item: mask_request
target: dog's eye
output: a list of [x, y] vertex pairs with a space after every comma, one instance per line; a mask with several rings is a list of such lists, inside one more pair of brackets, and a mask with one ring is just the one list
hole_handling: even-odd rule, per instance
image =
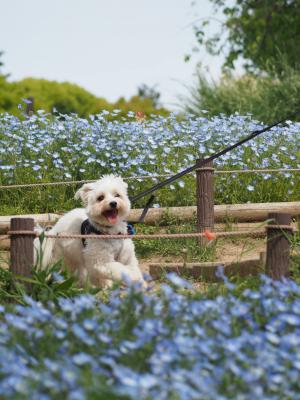
[[115, 197], [121, 197], [120, 194], [117, 193], [116, 195], [115, 193]]
[[101, 195], [97, 198], [97, 202], [98, 200], [99, 202], [103, 200], [105, 198], [103, 197], [105, 196]]

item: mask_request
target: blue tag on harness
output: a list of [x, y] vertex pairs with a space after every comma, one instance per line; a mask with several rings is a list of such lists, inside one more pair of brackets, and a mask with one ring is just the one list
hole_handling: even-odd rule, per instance
[[133, 235], [135, 234], [135, 230], [132, 224], [128, 223], [127, 224], [127, 229], [128, 235]]

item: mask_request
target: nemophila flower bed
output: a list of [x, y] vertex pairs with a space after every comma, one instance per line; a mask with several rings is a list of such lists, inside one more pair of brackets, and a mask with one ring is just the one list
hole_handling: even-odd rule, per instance
[[[117, 111], [110, 116], [105, 112], [86, 119], [79, 118], [75, 115], [61, 115], [53, 116], [40, 112], [28, 119], [5, 114], [0, 115], [0, 183], [4, 184], [87, 179], [95, 179], [105, 173], [114, 173], [124, 176], [153, 176], [159, 174], [173, 174], [193, 164], [198, 157], [208, 156], [233, 143], [262, 126], [259, 122], [252, 120], [250, 116], [240, 116], [205, 118], [193, 118], [187, 115], [179, 117], [173, 114], [168, 117], [155, 116], [150, 120], [137, 121], [133, 112], [126, 119], [112, 120]], [[226, 155], [215, 162], [216, 168], [227, 169], [277, 168], [300, 168], [300, 147], [299, 143], [300, 123], [290, 123], [284, 127], [277, 127]], [[286, 174], [262, 175], [257, 174], [216, 176], [216, 203], [230, 203], [252, 201], [274, 201], [297, 200], [300, 188], [299, 174]], [[23, 189], [18, 191], [0, 192], [1, 202], [9, 211], [12, 207], [31, 211], [65, 210], [74, 206], [73, 196], [74, 187], [61, 187], [42, 189]], [[195, 204], [195, 180], [193, 176], [189, 176], [158, 192], [157, 202], [163, 206]], [[153, 179], [130, 181], [130, 194], [135, 193], [157, 181]]]
[[27, 297], [25, 306], [1, 306], [0, 333], [0, 398], [5, 399], [110, 399], [252, 399], [298, 399], [300, 391], [300, 287], [291, 281], [273, 282], [264, 276], [258, 290], [247, 289], [237, 295], [236, 289], [227, 283], [225, 294], [209, 298], [189, 290], [183, 292], [183, 288], [190, 286], [175, 275], [169, 275], [170, 285], [162, 284], [160, 292], [146, 294], [133, 287], [125, 293], [118, 290], [112, 292], [106, 304], [97, 301], [94, 297], [86, 295], [72, 299], [60, 298], [57, 304], [42, 305]]

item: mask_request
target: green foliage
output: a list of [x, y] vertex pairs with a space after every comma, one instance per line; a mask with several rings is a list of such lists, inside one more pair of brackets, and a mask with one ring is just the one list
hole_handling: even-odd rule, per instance
[[112, 111], [117, 108], [121, 110], [119, 117], [126, 115], [128, 111], [141, 112], [148, 116], [151, 114], [158, 114], [167, 115], [168, 111], [162, 108], [158, 108], [154, 100], [148, 97], [133, 96], [129, 101], [122, 97], [115, 103], [110, 103], [103, 98], [99, 98], [77, 85], [67, 82], [62, 83], [43, 79], [27, 78], [17, 82], [8, 82], [5, 77], [0, 75], [0, 112], [8, 112], [14, 114], [18, 114], [18, 104], [22, 103], [22, 99], [30, 97], [34, 97], [34, 110], [42, 109], [48, 112], [56, 111], [64, 114], [75, 113], [82, 117], [87, 117], [91, 114], [96, 114], [104, 110]]
[[142, 84], [142, 85], [138, 87], [138, 97], [140, 97], [142, 99], [151, 99], [153, 103], [154, 107], [159, 108], [159, 104], [160, 94], [157, 90], [155, 86], [153, 87], [149, 87], [148, 85], [144, 84]]
[[293, 231], [295, 232], [291, 235], [287, 235], [290, 242], [291, 246], [291, 254], [290, 269], [292, 277], [299, 283], [300, 281], [300, 219], [298, 219], [297, 224], [297, 231]]
[[[221, 22], [220, 31], [212, 35], [209, 34], [209, 29], [210, 23], [214, 18], [197, 21], [194, 27], [194, 32], [197, 43], [201, 46], [205, 46], [208, 52], [213, 55], [224, 53], [226, 57], [224, 67], [234, 68], [234, 63], [239, 57], [243, 57], [245, 61], [245, 67], [249, 70], [266, 70], [271, 65], [275, 66], [278, 73], [282, 70], [282, 65], [287, 64], [293, 68], [299, 67], [300, 61], [300, 55], [299, 51], [300, 41], [300, 4], [299, 0], [269, 0], [253, 1], [235, 0], [233, 3], [225, 0], [210, 0], [214, 8], [214, 14], [221, 12], [224, 18]], [[193, 4], [198, 5], [200, 1]]]
[[11, 84], [7, 82], [5, 77], [2, 75], [0, 75], [0, 112], [7, 111], [12, 111], [16, 112], [18, 103], [20, 103], [20, 98], [18, 101], [15, 94], [11, 89]]
[[[234, 77], [229, 74], [225, 74], [222, 78], [220, 82], [211, 82], [198, 70], [196, 85], [190, 89], [190, 95], [185, 100], [185, 110], [197, 116], [203, 114], [203, 110], [207, 110], [209, 117], [220, 114], [231, 115], [237, 113], [241, 115], [251, 114], [257, 119], [266, 123], [271, 123], [288, 115], [299, 108], [300, 100], [300, 70], [295, 70], [285, 66], [285, 70], [280, 76], [272, 73], [268, 75], [255, 77], [254, 75], [249, 74], [239, 77]], [[295, 118], [299, 120], [299, 116]]]
[[[180, 238], [178, 239], [170, 239], [140, 240], [136, 241], [135, 245], [138, 256], [145, 258], [155, 255], [162, 256], [167, 258], [170, 257], [169, 262], [173, 262], [175, 256], [183, 266], [185, 262], [202, 261], [207, 261], [214, 260], [215, 254], [215, 242], [211, 242], [209, 246], [206, 247], [200, 246], [196, 238]], [[185, 223], [177, 221], [173, 221], [169, 220], [170, 225], [163, 228], [163, 233], [171, 234], [178, 233], [190, 233], [195, 231], [196, 221], [192, 223]], [[137, 228], [139, 234], [149, 234], [162, 233], [162, 230], [157, 226], [138, 225]]]
[[37, 265], [32, 268], [31, 277], [19, 276], [14, 276], [10, 270], [0, 267], [0, 299], [1, 303], [6, 302], [11, 302], [25, 304], [24, 296], [29, 295], [35, 300], [44, 302], [55, 301], [61, 297], [72, 297], [86, 293], [91, 293], [96, 294], [100, 290], [89, 287], [88, 282], [85, 288], [78, 288], [76, 280], [68, 271], [64, 269], [61, 262], [58, 262], [42, 270]]
[[152, 98], [146, 97], [141, 97], [136, 95], [131, 97], [129, 101], [122, 97], [110, 108], [111, 110], [116, 109], [120, 109], [119, 117], [127, 117], [127, 112], [132, 111], [138, 113], [142, 113], [141, 117], [148, 117], [152, 114], [165, 116], [169, 115], [169, 111], [164, 108], [158, 108], [156, 102]]
[[11, 84], [13, 92], [14, 92], [18, 99], [33, 97], [35, 102], [34, 107], [36, 109], [43, 109], [49, 112], [55, 109], [62, 113], [68, 113], [72, 112], [77, 113], [81, 116], [85, 116], [94, 111], [109, 108], [110, 104], [106, 100], [98, 98], [77, 85], [66, 82], [62, 83], [40, 79], [28, 78]]

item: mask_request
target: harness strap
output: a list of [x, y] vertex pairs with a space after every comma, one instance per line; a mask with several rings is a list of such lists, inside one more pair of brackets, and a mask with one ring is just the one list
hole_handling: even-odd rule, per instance
[[[81, 225], [81, 234], [84, 235], [88, 235], [92, 234], [101, 235], [108, 234], [105, 232], [103, 232], [97, 229], [90, 223], [89, 219], [87, 219], [83, 221]], [[128, 235], [134, 235], [135, 233], [135, 231], [133, 225], [129, 223], [127, 223], [127, 231]], [[86, 238], [82, 238], [82, 241], [83, 247], [86, 247]], [[117, 233], [120, 234], [121, 234], [121, 232]]]

